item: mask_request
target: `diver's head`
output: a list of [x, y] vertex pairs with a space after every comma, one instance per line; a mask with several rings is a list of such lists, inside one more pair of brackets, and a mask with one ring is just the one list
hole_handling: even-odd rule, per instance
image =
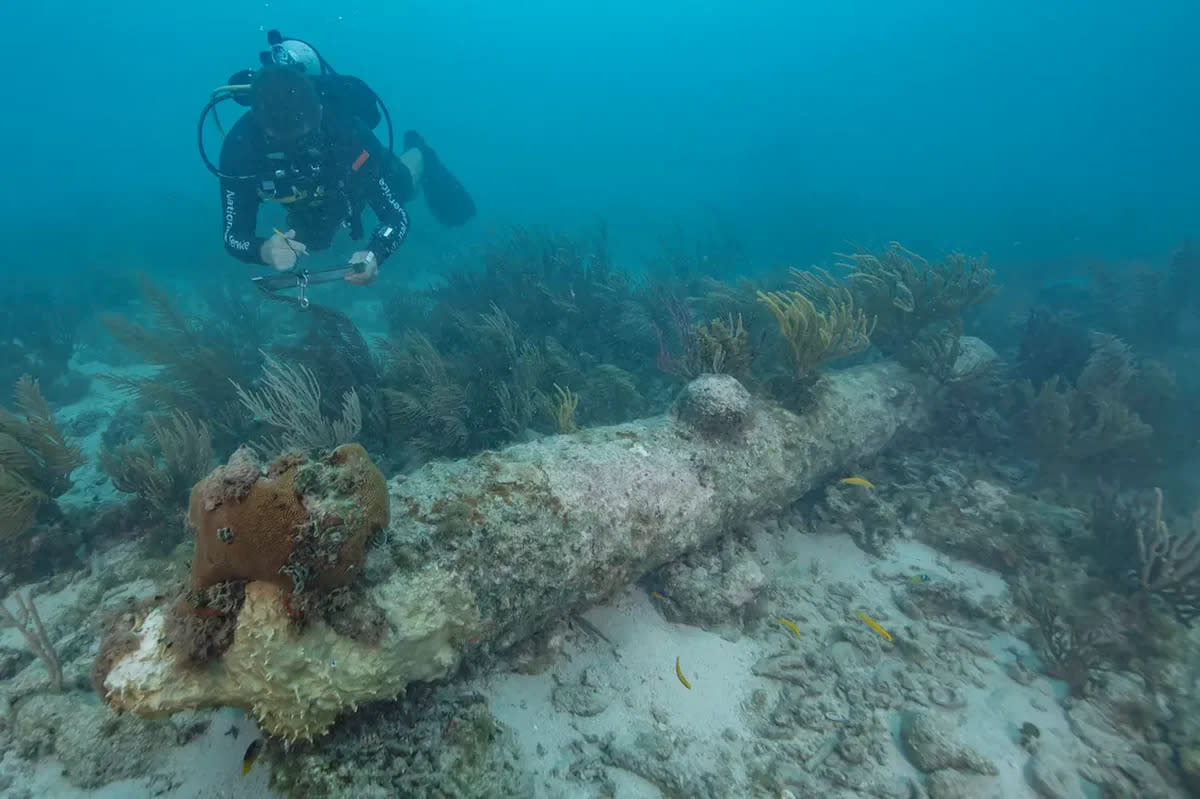
[[319, 92], [310, 80], [297, 68], [272, 64], [265, 66], [256, 73], [251, 87], [252, 113], [268, 139], [286, 144], [298, 142], [316, 132], [320, 127], [322, 111]]
[[324, 71], [320, 57], [315, 49], [306, 42], [295, 39], [286, 39], [279, 35], [277, 31], [271, 31], [275, 36], [269, 37], [270, 48], [269, 55], [270, 61], [275, 64], [295, 67], [307, 75], [321, 75]]

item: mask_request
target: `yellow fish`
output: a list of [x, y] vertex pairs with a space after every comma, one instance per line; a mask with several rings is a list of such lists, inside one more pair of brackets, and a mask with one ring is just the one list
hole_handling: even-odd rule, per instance
[[877, 622], [861, 611], [856, 611], [856, 613], [866, 624], [887, 641], [891, 642], [893, 639], [891, 634]]
[[801, 638], [802, 635], [796, 624], [789, 620], [782, 618], [778, 618], [777, 622], [783, 625], [789, 629], [795, 634], [797, 638]]
[[683, 674], [681, 670], [680, 659], [681, 658], [677, 657], [675, 667], [676, 675], [683, 686], [689, 690], [692, 690], [690, 683]]
[[244, 755], [242, 763], [242, 776], [245, 777], [251, 770], [261, 751], [263, 742], [262, 739], [255, 739], [247, 748]]
[[868, 488], [874, 488], [873, 484], [864, 478], [856, 476], [851, 476], [839, 480], [839, 483], [843, 484], [860, 486]]

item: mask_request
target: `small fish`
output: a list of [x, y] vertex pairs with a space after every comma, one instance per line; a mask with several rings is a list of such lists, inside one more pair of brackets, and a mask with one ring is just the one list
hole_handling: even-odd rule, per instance
[[925, 583], [931, 581], [930, 575], [922, 573], [908, 578], [908, 581], [914, 583]]
[[686, 689], [691, 690], [692, 688], [689, 682], [681, 671], [680, 659], [677, 655], [675, 666], [675, 670], [677, 677], [680, 682]]
[[856, 611], [856, 613], [866, 624], [887, 641], [891, 642], [893, 639], [891, 634], [877, 622], [861, 611]]
[[861, 486], [867, 488], [874, 488], [874, 485], [869, 481], [864, 478], [856, 476], [852, 476], [838, 480], [841, 484]]
[[782, 618], [778, 618], [777, 622], [783, 625], [792, 631], [797, 638], [801, 638], [802, 634], [795, 623], [787, 619]]
[[250, 743], [245, 752], [242, 762], [242, 776], [245, 777], [250, 771], [261, 753], [263, 742], [261, 738], [259, 738]]
[[223, 734], [226, 736], [230, 736], [236, 740], [240, 732], [240, 731], [236, 725], [231, 725], [229, 729]]
[[661, 600], [665, 600], [670, 601], [671, 598], [666, 594], [659, 591], [651, 591], [650, 596]]

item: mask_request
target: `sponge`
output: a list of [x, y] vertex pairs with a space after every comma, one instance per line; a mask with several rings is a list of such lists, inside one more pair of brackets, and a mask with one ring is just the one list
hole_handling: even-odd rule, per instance
[[264, 469], [244, 446], [192, 489], [187, 522], [196, 537], [190, 580], [191, 589], [200, 590], [231, 580], [265, 581], [289, 593], [345, 585], [360, 571], [369, 537], [388, 525], [388, 499], [385, 479], [359, 444], [341, 446], [320, 460], [295, 453], [283, 456]]

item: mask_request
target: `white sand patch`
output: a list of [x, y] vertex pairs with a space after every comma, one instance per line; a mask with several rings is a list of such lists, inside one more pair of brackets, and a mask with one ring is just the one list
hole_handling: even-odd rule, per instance
[[[242, 777], [242, 760], [247, 748], [259, 735], [257, 727], [240, 710], [224, 709], [213, 713], [213, 720], [206, 732], [188, 744], [173, 751], [160, 771], [176, 784], [170, 792], [162, 795], [172, 797], [195, 797], [199, 799], [249, 799], [253, 797], [276, 797], [280, 795], [268, 787], [270, 773], [264, 761], [258, 761], [246, 776]], [[231, 728], [239, 731], [236, 736], [230, 733]]]
[[[1070, 735], [1064, 713], [1053, 697], [1053, 682], [1041, 677], [1026, 686], [1012, 680], [1003, 668], [1015, 659], [1016, 651], [1032, 658], [1028, 644], [1006, 633], [986, 629], [969, 631], [979, 633], [982, 643], [995, 654], [994, 658], [975, 657], [973, 681], [951, 672], [945, 675], [946, 683], [963, 687], [966, 705], [960, 712], [966, 721], [957, 731], [957, 740], [995, 763], [999, 771], [995, 795], [1007, 799], [1035, 798], [1037, 794], [1026, 781], [1024, 771], [1030, 756], [1019, 744], [1019, 730], [1024, 723], [1033, 722], [1044, 734], [1057, 738]], [[917, 541], [898, 539], [885, 557], [880, 558], [860, 550], [847, 535], [806, 535], [785, 527], [781, 532], [780, 550], [792, 552], [794, 562], [801, 566], [819, 562], [826, 581], [842, 580], [860, 589], [863, 601], [881, 614], [880, 621], [893, 618], [897, 623], [892, 631], [898, 635], [902, 623], [911, 623], [892, 600], [892, 592], [898, 583], [917, 575], [927, 575], [931, 581], [954, 582], [962, 585], [972, 599], [1008, 595], [1008, 587], [1001, 575], [967, 562], [955, 560]], [[914, 772], [901, 749], [897, 739], [892, 759], [907, 773]]]
[[[242, 778], [242, 758], [248, 745], [258, 734], [257, 728], [240, 711], [225, 709], [212, 713], [213, 720], [207, 731], [187, 744], [172, 751], [160, 768], [147, 777], [116, 781], [94, 790], [84, 790], [71, 785], [62, 774], [62, 767], [56, 758], [45, 758], [34, 763], [18, 760], [10, 751], [0, 763], [0, 774], [14, 777], [12, 787], [0, 791], [0, 799], [11, 796], [53, 797], [57, 799], [217, 799], [271, 799], [282, 796], [268, 787], [269, 772], [261, 762]], [[232, 727], [238, 730], [238, 735], [227, 734]]]
[[[758, 558], [776, 587], [803, 586], [810, 595], [837, 582], [853, 588], [844, 612], [822, 613], [804, 599], [804, 592], [781, 591], [768, 619], [734, 644], [699, 628], [666, 622], [644, 590], [632, 589], [613, 602], [590, 611], [584, 616], [611, 640], [614, 647], [581, 633], [546, 672], [536, 675], [503, 674], [482, 678], [477, 687], [488, 696], [497, 718], [514, 729], [540, 797], [581, 797], [594, 795], [578, 780], [568, 778], [567, 767], [580, 758], [580, 749], [610, 736], [619, 741], [658, 722], [673, 734], [690, 737], [692, 744], [671, 757], [691, 759], [700, 772], [715, 762], [718, 752], [736, 747], [721, 732], [742, 740], [752, 737], [743, 708], [755, 688], [778, 688], [777, 682], [752, 674], [752, 667], [762, 656], [823, 646], [831, 626], [860, 623], [853, 610], [864, 609], [899, 636], [907, 625], [921, 625], [905, 616], [892, 600], [893, 591], [911, 577], [925, 574], [932, 581], [959, 583], [973, 600], [1007, 596], [1007, 585], [998, 574], [947, 557], [918, 542], [901, 539], [885, 558], [861, 551], [847, 535], [808, 535], [786, 525], [767, 524], [751, 535]], [[989, 795], [1009, 799], [1034, 799], [1037, 795], [1024, 777], [1030, 755], [1019, 743], [1021, 724], [1036, 723], [1046, 741], [1071, 751], [1077, 749], [1051, 681], [1040, 677], [1023, 686], [1004, 671], [1019, 653], [1030, 655], [1026, 643], [996, 630], [962, 628], [980, 647], [968, 674], [946, 671], [941, 680], [957, 689], [966, 706], [956, 710], [925, 709], [960, 721], [955, 740], [995, 763], [999, 776], [984, 779]], [[601, 672], [614, 688], [615, 698], [603, 712], [593, 717], [580, 717], [556, 710], [552, 702], [556, 674], [569, 683], [587, 666]], [[893, 733], [886, 767], [897, 782], [920, 777], [902, 750], [899, 739], [901, 710], [885, 711]], [[605, 769], [623, 797], [659, 797], [661, 791], [636, 775], [610, 767]], [[889, 651], [874, 673], [887, 676], [906, 667], [898, 649]], [[796, 620], [805, 636], [800, 640], [774, 620], [776, 614]], [[680, 685], [673, 670], [676, 655], [693, 688], [690, 692]]]
[[[653, 607], [654, 599], [635, 587], [610, 604], [592, 609], [584, 617], [612, 641], [612, 646], [583, 634], [566, 649], [559, 663], [540, 675], [500, 674], [486, 680], [486, 691], [495, 717], [514, 728], [528, 765], [537, 777], [538, 796], [570, 796], [571, 784], [556, 779], [577, 756], [568, 745], [577, 738], [612, 734], [618, 740], [630, 745], [636, 732], [659, 726], [687, 736], [690, 744], [684, 755], [701, 762], [710, 759], [730, 745], [721, 733], [748, 737], [741, 708], [755, 684], [746, 678], [760, 653], [749, 639], [734, 644], [701, 629], [667, 622]], [[595, 717], [579, 717], [555, 710], [551, 698], [555, 687], [554, 672], [573, 683], [583, 669], [592, 667], [601, 672], [614, 690], [608, 708]], [[632, 774], [613, 773], [624, 797], [659, 796], [659, 791]], [[675, 673], [675, 657], [692, 690], [685, 688]]]

